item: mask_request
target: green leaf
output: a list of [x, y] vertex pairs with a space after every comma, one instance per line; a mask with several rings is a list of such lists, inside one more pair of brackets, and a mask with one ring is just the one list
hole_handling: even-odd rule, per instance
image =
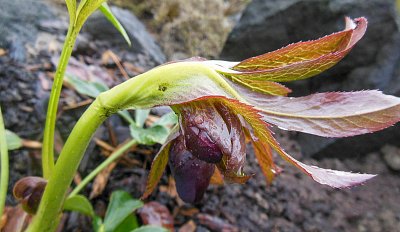
[[6, 139], [8, 150], [14, 150], [19, 148], [22, 147], [22, 140], [18, 135], [11, 131], [7, 130], [5, 130]]
[[[106, 91], [109, 89], [107, 85], [100, 81], [94, 82], [82, 80], [81, 79], [74, 75], [66, 74], [64, 80], [65, 81], [69, 84], [79, 93], [83, 95], [86, 95], [90, 97], [95, 98], [102, 92]], [[119, 115], [123, 118], [130, 124], [135, 123], [131, 116], [127, 110], [123, 110], [118, 112]]]
[[178, 122], [178, 118], [176, 114], [173, 111], [162, 116], [159, 120], [155, 122], [152, 126], [160, 125], [165, 127], [169, 125], [174, 125]]
[[131, 46], [131, 42], [129, 37], [127, 33], [124, 28], [118, 20], [113, 14], [110, 8], [106, 2], [104, 2], [99, 8], [99, 9], [104, 15], [113, 25], [121, 34], [129, 45], [130, 46]]
[[95, 232], [103, 232], [105, 231], [104, 226], [104, 225], [101, 218], [99, 216], [95, 215], [92, 219], [92, 227]]
[[76, 195], [74, 196], [66, 199], [66, 200], [64, 204], [64, 210], [72, 211], [76, 211], [91, 217], [94, 217], [95, 215], [93, 208], [90, 202], [85, 196], [81, 195]]
[[246, 83], [246, 80], [267, 81], [285, 82], [305, 79], [316, 75], [328, 69], [333, 66], [346, 56], [355, 45], [364, 35], [367, 27], [367, 21], [364, 17], [353, 20], [346, 18], [346, 26], [345, 30], [316, 40], [295, 43], [281, 49], [258, 56], [247, 59], [234, 66], [231, 71], [221, 71], [221, 73], [231, 76]]
[[124, 221], [120, 224], [119, 225], [113, 232], [124, 232], [133, 230], [139, 227], [138, 220], [137, 222], [137, 218], [134, 213], [133, 215], [132, 213], [127, 217], [126, 217]]
[[135, 119], [137, 127], [143, 127], [146, 120], [150, 112], [150, 110], [148, 109], [139, 109], [135, 111]]
[[170, 231], [166, 229], [158, 226], [148, 225], [144, 226], [142, 226], [130, 232], [167, 232]]
[[139, 127], [135, 124], [131, 124], [130, 127], [131, 136], [140, 144], [147, 145], [152, 145], [156, 143], [158, 143], [163, 144], [166, 140], [169, 134], [169, 130], [166, 127], [158, 125], [148, 128], [143, 128]]
[[82, 27], [84, 23], [91, 14], [103, 4], [106, 0], [81, 0], [78, 7], [77, 12], [76, 20], [75, 25], [78, 30]]
[[118, 114], [125, 120], [130, 124], [134, 124], [135, 122], [128, 111], [126, 110], [121, 110], [123, 111], [118, 111]]
[[172, 125], [176, 124], [177, 120], [176, 114], [172, 112], [163, 116], [149, 128], [143, 128], [144, 122], [148, 115], [151, 110], [139, 110], [141, 109], [135, 111], [135, 115], [136, 123], [130, 125], [130, 130], [132, 138], [138, 141], [139, 144], [150, 145], [157, 143], [164, 144], [171, 130], [166, 125]]
[[76, 76], [68, 74], [66, 74], [64, 80], [65, 81], [73, 87], [78, 93], [89, 96], [93, 98], [95, 98], [101, 93], [108, 90], [109, 89], [107, 85], [102, 82], [99, 81], [95, 82], [82, 80]]
[[70, 18], [70, 23], [72, 26], [75, 22], [76, 16], [76, 0], [65, 0], [67, 7]]
[[139, 208], [143, 206], [143, 202], [139, 200], [133, 199], [130, 194], [124, 191], [114, 191], [111, 196], [110, 202], [108, 207], [104, 221], [105, 229], [106, 232], [111, 232], [115, 230], [132, 212]]

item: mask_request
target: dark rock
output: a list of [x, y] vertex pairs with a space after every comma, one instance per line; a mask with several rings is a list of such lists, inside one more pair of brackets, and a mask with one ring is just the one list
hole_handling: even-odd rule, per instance
[[[8, 57], [0, 57], [0, 104], [2, 107], [5, 123], [5, 127], [15, 132], [18, 132], [18, 135], [27, 138], [35, 139], [40, 134], [41, 130], [42, 122], [39, 117], [41, 112], [35, 111], [35, 107], [38, 101], [35, 90], [38, 84], [34, 75], [26, 70], [22, 65], [14, 62]], [[35, 113], [30, 113], [31, 110]]]
[[49, 19], [45, 20], [41, 20], [38, 25], [39, 29], [42, 31], [43, 31], [55, 34], [56, 33], [60, 34], [64, 34], [68, 29], [68, 22], [65, 21], [60, 19]]
[[[230, 35], [221, 54], [221, 59], [234, 60], [239, 60], [278, 49], [288, 44], [317, 38], [344, 29], [344, 15], [353, 18], [364, 16], [368, 19], [369, 23], [366, 35], [356, 46], [349, 55], [336, 66], [314, 78], [287, 84], [293, 91], [296, 96], [318, 92], [335, 91], [349, 91], [369, 89], [381, 89], [384, 93], [400, 96], [400, 33], [396, 21], [398, 17], [395, 11], [395, 5], [393, 0], [368, 0], [364, 1], [350, 0], [346, 1], [336, 0], [272, 0], [268, 1], [260, 0], [254, 0], [243, 13], [242, 17]], [[303, 134], [298, 136], [304, 156], [311, 156], [324, 155], [345, 157], [365, 153], [377, 149], [388, 141], [400, 140], [400, 126], [396, 126], [377, 133], [342, 139], [329, 139]]]
[[47, 19], [54, 17], [53, 13], [45, 1], [25, 0], [15, 0], [11, 1], [7, 0], [0, 0], [0, 4], [1, 8], [0, 13], [0, 47], [10, 49], [10, 56], [17, 61], [23, 61], [25, 58], [25, 43], [34, 40], [37, 33], [40, 20]]
[[397, 147], [390, 145], [385, 145], [381, 150], [382, 154], [383, 152], [383, 157], [386, 164], [392, 169], [396, 171], [400, 171], [400, 149]]
[[158, 64], [164, 63], [166, 60], [165, 56], [158, 45], [156, 43], [153, 37], [147, 31], [145, 27], [130, 11], [118, 8], [119, 7], [111, 7], [111, 10], [118, 19], [125, 29], [132, 43], [131, 48], [127, 43], [122, 36], [112, 24], [99, 12], [94, 13], [88, 20], [83, 30], [91, 35], [95, 40], [105, 40], [109, 41], [113, 48], [118, 48], [137, 53], [142, 53], [149, 56]]

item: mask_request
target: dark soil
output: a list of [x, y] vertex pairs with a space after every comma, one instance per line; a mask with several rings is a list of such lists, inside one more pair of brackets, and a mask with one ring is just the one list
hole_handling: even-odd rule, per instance
[[[375, 178], [361, 186], [339, 190], [317, 184], [309, 177], [282, 161], [279, 157], [275, 157], [277, 164], [285, 170], [268, 187], [249, 147], [247, 173], [252, 173], [256, 175], [243, 185], [210, 186], [202, 202], [195, 205], [184, 204], [177, 197], [173, 189], [168, 188], [172, 183], [168, 177], [169, 169], [163, 177], [158, 188], [148, 200], [154, 200], [168, 207], [174, 217], [176, 230], [192, 219], [197, 226], [196, 231], [219, 231], [223, 229], [211, 229], [212, 225], [200, 219], [199, 213], [210, 215], [229, 225], [225, 231], [378, 231], [400, 231], [400, 173], [389, 169], [381, 152], [362, 154], [341, 160], [327, 157], [317, 160], [303, 159], [298, 145], [287, 132], [277, 132], [278, 139], [289, 154], [306, 163], [326, 168], [357, 172], [379, 174]], [[54, 68], [51, 64], [51, 55], [45, 51], [37, 51], [36, 55], [31, 57], [23, 64], [11, 60], [8, 55], [0, 56], [0, 102], [6, 122], [6, 127], [24, 138], [39, 140], [43, 129], [48, 90], [44, 89], [40, 76], [50, 81], [48, 72], [54, 72]], [[146, 155], [141, 152], [129, 154], [130, 158], [135, 159], [143, 164], [130, 167], [120, 164], [112, 173], [105, 191], [98, 197], [93, 200], [96, 210], [102, 213], [112, 191], [119, 189], [125, 189], [138, 199], [143, 192], [146, 179], [151, 161], [160, 146], [139, 148], [149, 151], [150, 155]], [[11, 174], [10, 187], [23, 176], [40, 174], [40, 150], [21, 149], [11, 153]], [[100, 59], [103, 51], [110, 47], [105, 40], [89, 44], [90, 56], [84, 53], [85, 49], [81, 45], [74, 55], [77, 59], [91, 65], [100, 66], [113, 75], [121, 76], [116, 66], [101, 64]], [[80, 169], [80, 174], [84, 176], [105, 158], [92, 143]], [[68, 216], [65, 226], [65, 231], [90, 231], [90, 220], [74, 213]], [[59, 129], [63, 135], [70, 130], [84, 108], [78, 108], [71, 111], [64, 111], [60, 114]], [[143, 63], [148, 59], [141, 54], [131, 54], [130, 56], [122, 55], [122, 62], [129, 62], [145, 70], [152, 65]], [[118, 117], [113, 117], [108, 122], [115, 131], [121, 131], [119, 136], [121, 141], [128, 135], [127, 129]], [[70, 93], [77, 102], [86, 99], [66, 88], [63, 94], [63, 107], [67, 104]], [[109, 136], [104, 126], [97, 132], [97, 137], [106, 140]], [[9, 191], [8, 204], [15, 204]], [[89, 195], [91, 188], [90, 184], [84, 193]], [[56, 31], [61, 38], [65, 31]]]

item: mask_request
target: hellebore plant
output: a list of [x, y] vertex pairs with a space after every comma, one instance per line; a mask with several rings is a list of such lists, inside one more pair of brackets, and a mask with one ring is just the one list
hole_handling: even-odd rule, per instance
[[[359, 184], [373, 177], [375, 175], [350, 173], [319, 168], [301, 163], [286, 153], [271, 134], [270, 127], [274, 125], [287, 130], [298, 131], [328, 137], [344, 137], [377, 131], [392, 125], [400, 120], [400, 99], [375, 90], [346, 93], [342, 92], [322, 93], [297, 98], [285, 97], [291, 91], [280, 83], [311, 77], [331, 67], [344, 57], [365, 33], [367, 22], [364, 18], [352, 20], [347, 17], [345, 30], [317, 40], [293, 44], [279, 50], [238, 62], [213, 61], [197, 58], [162, 65], [124, 82], [98, 95], [76, 124], [64, 146], [54, 168], [49, 168], [47, 177], [48, 181], [37, 211], [28, 231], [54, 231], [60, 218], [69, 187], [88, 144], [94, 133], [104, 120], [112, 114], [125, 109], [146, 109], [156, 106], [165, 105], [170, 106], [179, 117], [179, 122], [154, 160], [151, 168], [145, 193], [143, 197], [147, 197], [154, 189], [168, 163], [176, 179], [178, 193], [185, 201], [195, 202], [200, 200], [213, 174], [218, 172], [226, 182], [243, 183], [251, 177], [243, 172], [243, 166], [246, 158], [245, 145], [246, 140], [250, 140], [255, 148], [255, 153], [267, 181], [271, 182], [279, 171], [272, 160], [272, 149], [276, 151], [281, 157], [301, 170], [318, 182], [337, 188], [347, 187]], [[83, 11], [76, 11], [76, 2], [69, 0], [67, 4], [73, 23]], [[79, 3], [98, 4], [103, 1], [88, 1]], [[51, 146], [47, 146], [46, 156], [53, 152]]]
[[177, 190], [182, 199], [188, 202], [195, 202], [201, 199], [216, 168], [227, 182], [243, 183], [251, 177], [243, 172], [246, 155], [245, 148], [246, 137], [253, 145], [256, 157], [268, 182], [272, 181], [279, 170], [274, 164], [271, 149], [275, 150], [281, 157], [313, 178], [317, 182], [337, 188], [348, 187], [359, 184], [375, 176], [370, 174], [358, 174], [319, 168], [299, 162], [285, 152], [274, 138], [269, 128], [273, 125], [285, 130], [298, 131], [326, 137], [344, 137], [368, 133], [383, 129], [399, 121], [400, 115], [400, 99], [392, 96], [385, 95], [378, 91], [341, 92], [319, 93], [304, 97], [285, 97], [291, 90], [278, 83], [308, 78], [329, 68], [342, 59], [361, 38], [366, 31], [367, 23], [365, 17], [353, 20], [346, 18], [346, 30], [312, 41], [296, 43], [275, 51], [239, 62], [209, 61], [199, 59], [185, 62], [198, 65], [202, 64], [210, 69], [214, 78], [213, 82], [205, 83], [210, 80], [198, 74], [192, 79], [195, 85], [173, 93], [179, 97], [169, 99], [170, 105], [180, 117], [179, 127], [164, 146], [154, 160], [144, 197], [148, 196], [154, 189], [168, 161], [176, 181]]

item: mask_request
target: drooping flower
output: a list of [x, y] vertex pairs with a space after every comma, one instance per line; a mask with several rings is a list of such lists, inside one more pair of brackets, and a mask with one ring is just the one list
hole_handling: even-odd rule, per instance
[[[159, 105], [169, 105], [179, 115], [179, 124], [154, 159], [149, 176], [145, 193], [143, 197], [147, 197], [154, 189], [168, 163], [176, 180], [177, 190], [182, 199], [188, 202], [196, 202], [201, 199], [214, 173], [220, 173], [226, 182], [245, 183], [251, 176], [243, 172], [246, 156], [246, 140], [251, 142], [254, 148], [255, 155], [268, 182], [271, 182], [279, 171], [273, 162], [272, 149], [276, 151], [281, 157], [313, 178], [317, 182], [337, 188], [347, 187], [359, 184], [375, 176], [370, 174], [362, 174], [324, 169], [302, 163], [286, 153], [272, 135], [270, 127], [274, 125], [282, 129], [302, 132], [327, 137], [347, 137], [377, 131], [392, 125], [400, 120], [400, 99], [377, 91], [341, 92], [319, 93], [304, 97], [285, 97], [291, 90], [279, 83], [309, 78], [331, 67], [342, 59], [364, 35], [367, 25], [365, 17], [352, 20], [346, 17], [346, 27], [343, 31], [329, 35], [317, 40], [295, 43], [273, 52], [250, 58], [241, 62], [211, 61], [200, 58], [195, 58], [162, 66], [153, 72], [171, 69], [178, 65], [182, 68], [182, 73], [178, 74], [173, 85], [167, 82], [158, 85], [158, 90], [163, 92], [163, 98], [157, 98]], [[143, 98], [157, 96], [143, 91]]]

